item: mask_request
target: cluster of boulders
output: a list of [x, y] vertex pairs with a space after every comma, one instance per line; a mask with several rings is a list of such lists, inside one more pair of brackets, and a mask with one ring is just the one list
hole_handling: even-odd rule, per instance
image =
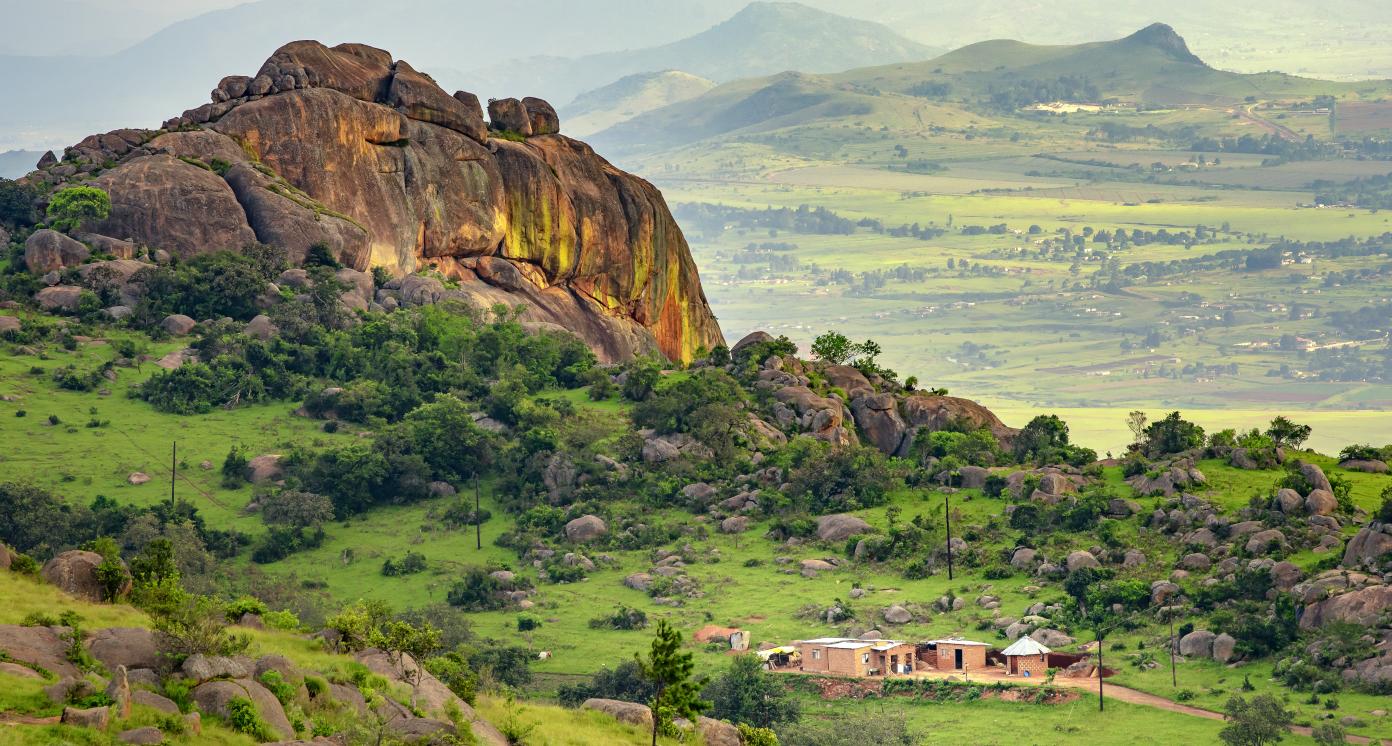
[[623, 586], [648, 594], [656, 604], [666, 606], [681, 606], [685, 599], [702, 598], [704, 594], [698, 581], [687, 573], [686, 567], [696, 560], [695, 551], [691, 545], [685, 545], [679, 550], [656, 550], [653, 554], [653, 564], [647, 571], [631, 573], [622, 580]]
[[1157, 464], [1147, 471], [1130, 477], [1126, 481], [1140, 496], [1160, 495], [1166, 497], [1171, 497], [1187, 489], [1201, 487], [1207, 480], [1201, 471], [1197, 469], [1191, 457], [1180, 457], [1161, 464]]
[[[909, 391], [876, 375], [868, 376], [854, 367], [774, 355], [760, 362], [756, 386], [771, 393], [774, 401], [767, 421], [759, 419], [766, 429], [805, 434], [841, 446], [864, 440], [888, 455], [907, 456], [918, 433], [963, 426], [986, 429], [1006, 444], [1016, 433], [985, 408], [969, 400]], [[754, 345], [773, 341], [773, 336], [759, 330], [746, 336], [730, 349], [736, 358]]]
[[[592, 698], [584, 701], [581, 705], [582, 709], [599, 711], [609, 715], [621, 722], [636, 726], [643, 731], [650, 731], [653, 727], [653, 718], [651, 709], [646, 705], [618, 700], [599, 698]], [[687, 731], [695, 730], [700, 735], [700, 741], [708, 746], [739, 746], [743, 743], [738, 728], [726, 722], [707, 717], [701, 715], [695, 724], [679, 717], [675, 723], [680, 730]]]

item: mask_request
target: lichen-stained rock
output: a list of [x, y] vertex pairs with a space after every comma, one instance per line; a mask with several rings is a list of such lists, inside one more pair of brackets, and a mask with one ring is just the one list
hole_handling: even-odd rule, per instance
[[109, 195], [112, 205], [108, 217], [93, 226], [94, 232], [105, 235], [130, 237], [185, 258], [222, 249], [238, 250], [256, 241], [256, 235], [248, 225], [245, 212], [230, 186], [215, 173], [166, 154], [133, 159], [100, 175], [93, 183]]
[[25, 242], [24, 260], [27, 268], [31, 273], [41, 275], [53, 271], [75, 266], [88, 259], [90, 252], [85, 245], [59, 232], [49, 229], [41, 229], [32, 233]]
[[1365, 626], [1375, 624], [1392, 608], [1392, 586], [1376, 585], [1345, 593], [1308, 605], [1301, 616], [1299, 626], [1303, 630], [1315, 629], [1332, 622], [1346, 622]]
[[501, 99], [491, 99], [488, 104], [489, 125], [491, 129], [510, 132], [525, 136], [531, 136], [531, 118], [522, 102], [514, 98], [503, 98]]
[[1018, 431], [1005, 425], [995, 414], [985, 407], [973, 401], [956, 397], [920, 394], [905, 397], [901, 409], [904, 418], [909, 427], [924, 428], [930, 431], [943, 430], [953, 423], [964, 424], [973, 429], [987, 429], [1004, 445], [1008, 445]]
[[865, 395], [855, 399], [850, 406], [858, 429], [870, 443], [886, 454], [896, 454], [905, 438], [906, 426], [897, 411], [897, 400], [891, 393]]
[[558, 134], [560, 130], [559, 116], [553, 106], [548, 102], [542, 99], [534, 97], [525, 97], [520, 101], [526, 113], [532, 135], [545, 135]]
[[446, 93], [428, 76], [413, 69], [405, 62], [396, 62], [387, 97], [387, 103], [409, 118], [438, 125], [463, 134], [480, 143], [487, 142], [487, 130], [480, 111], [474, 110], [458, 99]]
[[[524, 321], [555, 324], [579, 335], [607, 362], [655, 351], [682, 362], [725, 343], [703, 294], [688, 247], [662, 196], [650, 183], [615, 168], [586, 145], [559, 135], [554, 109], [539, 99], [491, 101], [492, 126], [540, 136], [521, 142], [488, 138], [477, 97], [461, 91], [450, 97], [427, 76], [379, 49], [353, 43], [330, 47], [299, 40], [277, 50], [253, 76], [224, 78], [207, 103], [165, 123], [171, 131], [121, 130], [90, 137], [67, 151], [70, 157], [107, 165], [95, 182], [112, 196], [112, 213], [94, 231], [184, 257], [258, 242], [281, 246], [297, 261], [312, 244], [326, 243], [340, 262], [358, 271], [382, 266], [398, 277], [433, 268], [459, 284], [429, 302], [454, 298], [488, 308], [497, 303], [525, 307]], [[50, 184], [85, 177], [61, 164], [47, 163], [35, 178]]]

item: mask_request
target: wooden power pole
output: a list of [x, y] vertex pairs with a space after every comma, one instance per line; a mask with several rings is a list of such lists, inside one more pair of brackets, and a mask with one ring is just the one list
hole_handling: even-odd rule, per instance
[[474, 474], [475, 508], [476, 542], [476, 549], [481, 550], [481, 522], [482, 524], [480, 490], [478, 477], [476, 473]]
[[953, 580], [952, 547], [951, 523], [950, 510], [950, 495], [944, 494], [945, 512], [945, 521], [947, 538], [946, 543], [947, 567], [948, 571], [949, 581]]
[[175, 485], [177, 470], [177, 441], [173, 441], [171, 453], [171, 471], [170, 494], [170, 514], [172, 519], [173, 512], [176, 506]]

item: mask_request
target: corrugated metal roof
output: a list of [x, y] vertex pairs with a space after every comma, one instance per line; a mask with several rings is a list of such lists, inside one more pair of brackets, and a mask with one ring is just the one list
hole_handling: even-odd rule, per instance
[[1023, 656], [1047, 654], [1051, 652], [1051, 649], [1027, 636], [1022, 637], [1002, 651], [1002, 655], [1007, 656]]
[[949, 639], [929, 640], [926, 644], [948, 644], [962, 646], [976, 646], [991, 647], [990, 643], [981, 642], [968, 640], [960, 638], [947, 638]]

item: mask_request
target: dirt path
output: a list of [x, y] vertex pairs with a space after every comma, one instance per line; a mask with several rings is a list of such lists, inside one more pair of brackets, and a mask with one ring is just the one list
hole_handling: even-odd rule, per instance
[[[1114, 684], [1103, 682], [1103, 695], [1106, 699], [1155, 708], [1190, 716], [1219, 721], [1225, 720], [1225, 716], [1221, 713], [1187, 705], [1156, 695]], [[998, 669], [988, 672], [973, 672], [970, 679], [977, 681], [1002, 681], [1014, 684], [1040, 686], [1046, 683], [1043, 679], [1008, 677], [996, 673]], [[1097, 678], [1073, 678], [1057, 677], [1053, 680], [1052, 685], [1089, 692], [1095, 696], [1098, 686]], [[929, 669], [920, 671], [912, 675], [930, 678], [961, 680], [961, 674], [956, 672], [940, 672]], [[1312, 736], [1312, 728], [1294, 725], [1289, 728], [1292, 733], [1307, 737]], [[1345, 741], [1356, 744], [1370, 744], [1372, 740], [1364, 736], [1348, 735]]]

